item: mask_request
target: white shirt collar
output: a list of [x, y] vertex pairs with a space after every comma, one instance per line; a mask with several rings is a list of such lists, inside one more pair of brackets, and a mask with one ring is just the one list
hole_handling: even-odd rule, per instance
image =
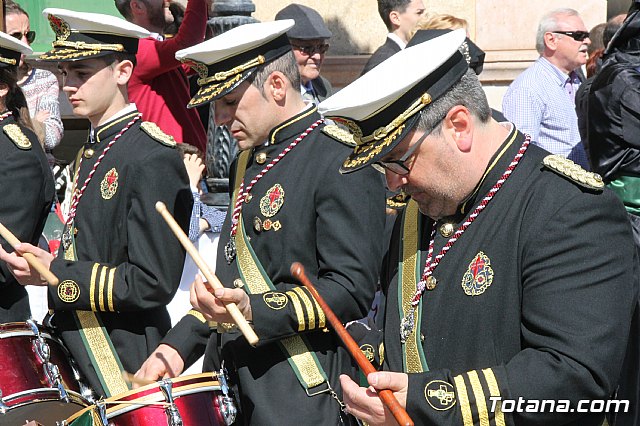
[[403, 49], [406, 47], [407, 43], [404, 42], [399, 36], [394, 33], [389, 33], [388, 32], [387, 37], [393, 41], [402, 49]]

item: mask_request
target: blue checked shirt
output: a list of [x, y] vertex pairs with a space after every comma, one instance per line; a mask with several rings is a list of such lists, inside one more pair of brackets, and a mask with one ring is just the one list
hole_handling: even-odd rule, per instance
[[574, 101], [565, 88], [567, 84], [573, 85], [573, 94], [579, 83], [576, 76], [572, 82], [571, 78], [544, 58], [540, 57], [535, 63], [516, 78], [509, 87], [503, 98], [502, 111], [505, 117], [516, 125], [519, 130], [530, 135], [533, 143], [552, 153], [567, 157], [589, 171], [589, 163], [579, 133]]
[[226, 216], [226, 212], [225, 212], [201, 202], [199, 192], [192, 189], [193, 201], [193, 206], [189, 229], [189, 239], [194, 242], [197, 241], [200, 235], [199, 223], [199, 219], [202, 218], [206, 220], [210, 227], [209, 232], [217, 233], [221, 232], [222, 225]]

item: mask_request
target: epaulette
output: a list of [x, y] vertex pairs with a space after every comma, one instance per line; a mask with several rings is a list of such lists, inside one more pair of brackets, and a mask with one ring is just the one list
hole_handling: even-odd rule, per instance
[[31, 142], [28, 137], [24, 134], [19, 126], [15, 124], [8, 124], [3, 127], [3, 131], [14, 144], [19, 148], [23, 150], [29, 150], [32, 146]]
[[355, 147], [356, 145], [353, 134], [344, 128], [339, 126], [333, 122], [329, 122], [322, 130], [326, 135], [346, 145], [351, 147]]
[[581, 166], [566, 158], [560, 155], [548, 155], [543, 160], [543, 165], [557, 174], [570, 180], [585, 188], [601, 192], [604, 187], [604, 183], [600, 175], [585, 170]]
[[142, 130], [146, 132], [150, 136], [164, 145], [171, 147], [175, 147], [177, 143], [176, 142], [173, 136], [167, 134], [158, 127], [156, 123], [146, 121], [141, 124]]

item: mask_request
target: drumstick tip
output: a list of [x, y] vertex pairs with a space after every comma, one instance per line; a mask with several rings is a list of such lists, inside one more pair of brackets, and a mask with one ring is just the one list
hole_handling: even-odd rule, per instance
[[294, 262], [291, 264], [290, 271], [293, 275], [299, 275], [303, 273], [304, 271], [304, 269], [301, 263], [299, 262]]
[[162, 212], [162, 211], [166, 210], [166, 205], [161, 201], [157, 201], [155, 205], [155, 207], [158, 212]]

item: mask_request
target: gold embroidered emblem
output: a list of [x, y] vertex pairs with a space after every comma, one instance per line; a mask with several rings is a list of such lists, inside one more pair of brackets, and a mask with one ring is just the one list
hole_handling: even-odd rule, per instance
[[569, 159], [559, 155], [549, 155], [543, 159], [543, 164], [549, 169], [559, 175], [567, 178], [584, 187], [589, 189], [601, 191], [604, 187], [604, 183], [601, 176], [595, 173], [589, 172], [585, 170], [579, 165], [570, 160]]
[[334, 139], [348, 146], [355, 147], [356, 144], [353, 133], [352, 133], [336, 124], [329, 124], [322, 129], [322, 132]]
[[173, 136], [168, 135], [163, 131], [155, 123], [146, 121], [141, 124], [142, 130], [154, 139], [160, 142], [164, 145], [172, 147], [175, 147], [177, 143], [176, 142]]
[[477, 296], [483, 293], [491, 286], [494, 276], [494, 272], [490, 265], [490, 260], [481, 250], [474, 258], [469, 265], [467, 270], [463, 276], [462, 281], [462, 287], [466, 295], [473, 296]]
[[264, 216], [269, 218], [274, 216], [280, 209], [283, 205], [284, 201], [285, 192], [280, 184], [276, 184], [268, 190], [265, 196], [262, 197], [260, 201], [260, 208], [261, 212]]
[[360, 349], [365, 356], [369, 362], [373, 362], [375, 358], [374, 353], [375, 355], [375, 352], [373, 346], [369, 344], [364, 344], [360, 346]]
[[25, 150], [30, 149], [32, 146], [31, 142], [28, 138], [22, 131], [18, 125], [14, 124], [8, 124], [3, 127], [3, 131], [14, 144], [19, 148]]
[[51, 14], [47, 16], [50, 26], [56, 35], [56, 39], [59, 41], [65, 41], [70, 36], [71, 32], [69, 25], [64, 21], [58, 17]]
[[77, 283], [71, 280], [65, 280], [60, 283], [57, 290], [58, 296], [60, 300], [66, 303], [73, 303], [79, 299], [80, 289]]
[[455, 391], [453, 385], [447, 382], [439, 380], [434, 380], [426, 384], [424, 394], [425, 394], [425, 398], [428, 403], [434, 410], [443, 411], [450, 409], [455, 405], [456, 401]]
[[268, 292], [263, 295], [263, 299], [266, 305], [270, 308], [274, 310], [279, 310], [284, 308], [288, 304], [288, 299], [284, 293], [278, 292]]
[[118, 187], [118, 174], [115, 168], [111, 168], [105, 175], [100, 185], [101, 194], [104, 200], [108, 200], [112, 198], [115, 194]]
[[282, 226], [279, 220], [274, 222], [273, 221], [272, 228], [274, 231], [278, 231], [280, 230]]

